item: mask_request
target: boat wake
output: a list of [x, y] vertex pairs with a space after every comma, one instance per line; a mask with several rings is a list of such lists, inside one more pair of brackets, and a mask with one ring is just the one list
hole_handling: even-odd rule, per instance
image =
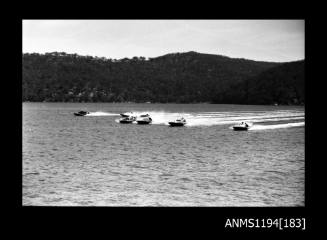
[[254, 130], [264, 130], [275, 129], [286, 128], [297, 127], [301, 127], [305, 126], [305, 123], [303, 122], [299, 122], [295, 123], [280, 124], [272, 125], [253, 125], [251, 128], [247, 129], [251, 131]]
[[96, 112], [91, 112], [85, 116], [91, 117], [89, 116], [119, 116], [119, 114], [117, 113], [110, 113], [98, 111]]
[[[150, 115], [153, 120], [152, 124], [165, 125], [169, 125], [168, 122], [173, 121], [180, 117], [184, 117], [187, 123], [188, 124], [184, 125], [190, 127], [197, 126], [229, 125], [228, 124], [232, 125], [241, 121], [245, 121], [251, 124], [255, 123], [278, 122], [282, 122], [288, 124], [262, 125], [258, 125], [254, 124], [253, 129], [254, 130], [284, 128], [296, 126], [304, 126], [304, 111], [286, 110], [283, 111], [264, 111], [242, 112], [214, 112], [188, 113], [184, 112], [176, 113], [160, 111], [149, 111], [145, 113], [151, 114]], [[133, 111], [135, 115], [140, 115], [146, 112], [137, 112]], [[303, 123], [299, 123], [300, 120]], [[292, 121], [293, 123], [287, 123]]]
[[[304, 121], [305, 117], [303, 111], [293, 110], [267, 111], [254, 111], [220, 112], [179, 112], [151, 111], [141, 112], [132, 110], [134, 116], [139, 116], [148, 113], [152, 119], [152, 124], [159, 125], [170, 125], [167, 123], [178, 119], [176, 118], [184, 117], [187, 123], [186, 127], [208, 126], [221, 125], [232, 125], [244, 121], [253, 125], [249, 130], [258, 130], [273, 129], [295, 127], [301, 127], [305, 125]], [[99, 111], [97, 112], [92, 112], [86, 116], [120, 116], [120, 113], [104, 112]], [[256, 123], [268, 123], [264, 125], [260, 125]], [[115, 119], [115, 122], [119, 123], [119, 119]]]

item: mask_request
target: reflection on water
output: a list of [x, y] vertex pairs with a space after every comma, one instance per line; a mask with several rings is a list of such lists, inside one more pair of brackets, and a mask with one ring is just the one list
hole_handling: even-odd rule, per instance
[[[119, 206], [304, 206], [304, 107], [216, 105], [202, 104], [115, 104], [103, 103], [99, 104], [73, 103], [23, 103], [23, 205], [71, 205], [88, 206], [92, 205]], [[132, 111], [138, 114], [148, 112], [154, 121], [152, 125], [120, 124], [115, 121], [119, 117], [119, 113]], [[230, 126], [240, 120], [254, 123], [252, 131], [241, 132], [231, 131]], [[183, 115], [187, 121], [187, 127], [173, 128], [167, 126], [168, 121]], [[74, 117], [72, 113], [82, 109], [90, 110], [92, 117]]]

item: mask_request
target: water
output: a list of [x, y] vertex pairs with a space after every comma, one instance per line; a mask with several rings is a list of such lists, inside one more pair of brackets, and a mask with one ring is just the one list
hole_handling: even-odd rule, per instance
[[[78, 206], [304, 206], [304, 134], [305, 116], [303, 107], [279, 106], [254, 106], [199, 104], [131, 104], [89, 103], [23, 103], [23, 205]], [[130, 111], [137, 113], [149, 113], [153, 120], [153, 125], [121, 124], [117, 122], [120, 113]], [[232, 131], [231, 126], [235, 123], [244, 120], [254, 123], [250, 131]], [[187, 122], [185, 127], [175, 128], [167, 126], [167, 122], [183, 115]], [[72, 113], [80, 110], [88, 110], [92, 115], [85, 117], [75, 117]]]

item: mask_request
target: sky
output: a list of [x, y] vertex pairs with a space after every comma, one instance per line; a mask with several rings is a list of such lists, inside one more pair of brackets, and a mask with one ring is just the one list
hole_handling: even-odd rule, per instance
[[138, 57], [142, 56], [148, 58], [156, 57], [171, 53], [192, 51], [211, 54], [223, 55], [235, 58], [242, 58], [260, 61], [286, 62], [290, 61], [301, 60], [305, 58], [305, 36], [304, 20], [23, 20], [22, 25], [23, 30], [22, 41], [23, 53], [36, 53], [57, 52], [76, 53], [80, 55], [86, 55], [116, 59]]

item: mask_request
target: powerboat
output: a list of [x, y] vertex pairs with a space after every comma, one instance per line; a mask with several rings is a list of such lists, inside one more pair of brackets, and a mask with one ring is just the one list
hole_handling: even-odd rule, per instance
[[85, 116], [90, 113], [87, 111], [78, 111], [80, 112], [75, 112], [74, 115], [77, 116]]
[[129, 117], [134, 115], [133, 112], [127, 112], [125, 113], [124, 113], [119, 114], [123, 117]]
[[233, 126], [233, 130], [238, 131], [245, 131], [249, 129], [250, 125], [248, 123], [244, 122], [241, 122]]
[[136, 119], [137, 124], [150, 124], [152, 121], [152, 119], [149, 114], [144, 114], [142, 115], [141, 115], [138, 117]]
[[175, 120], [176, 121], [168, 122], [170, 126], [174, 127], [175, 126], [184, 126], [186, 124], [186, 120], [182, 117]]
[[123, 117], [119, 119], [119, 122], [125, 124], [132, 123], [137, 119], [133, 116], [128, 116], [130, 117]]

